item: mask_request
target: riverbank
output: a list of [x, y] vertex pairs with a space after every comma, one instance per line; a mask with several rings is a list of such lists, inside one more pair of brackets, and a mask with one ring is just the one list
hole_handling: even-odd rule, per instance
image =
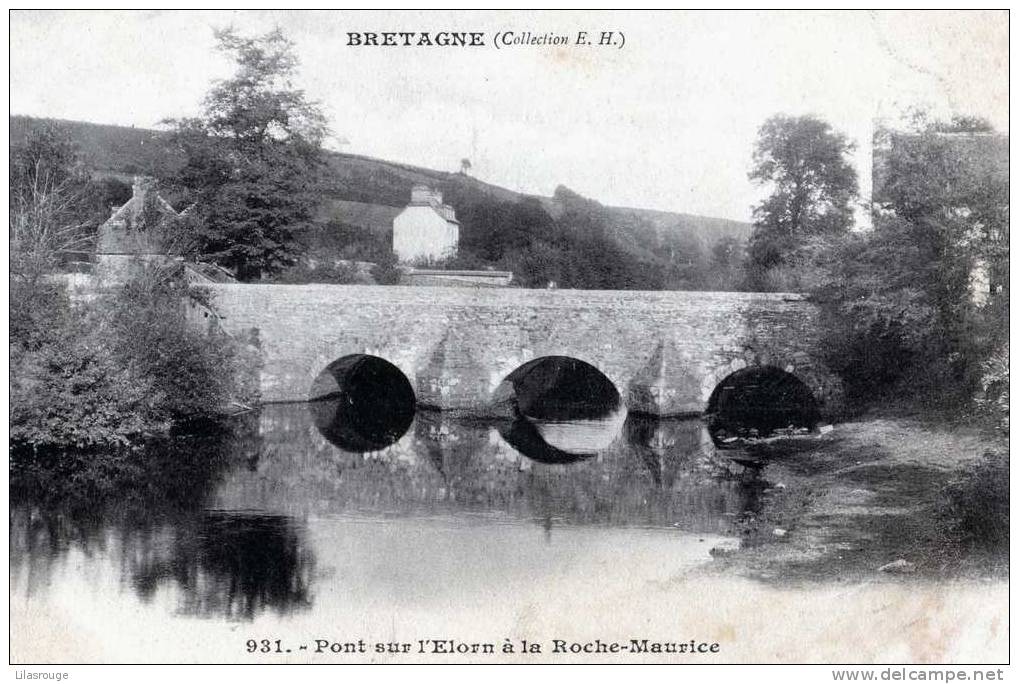
[[[941, 427], [910, 418], [868, 418], [838, 425], [832, 432], [811, 437], [772, 441], [758, 446], [760, 464], [747, 466], [744, 476], [756, 475], [767, 483], [758, 513], [748, 513], [741, 522], [742, 542], [739, 551], [715, 553], [717, 568], [727, 574], [735, 573], [770, 582], [847, 582], [916, 579], [999, 579], [1008, 575], [1008, 544], [975, 544], [965, 538], [955, 526], [947, 501], [949, 488], [962, 479], [987, 451], [1008, 456], [1006, 438], [964, 426]], [[986, 506], [987, 502], [977, 500], [974, 506]]]

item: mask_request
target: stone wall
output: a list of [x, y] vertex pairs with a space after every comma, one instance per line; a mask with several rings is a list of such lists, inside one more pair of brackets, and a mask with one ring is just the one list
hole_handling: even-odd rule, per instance
[[216, 309], [226, 330], [250, 335], [257, 328], [262, 351], [262, 397], [266, 401], [307, 401], [314, 378], [333, 361], [345, 355], [361, 353], [382, 357], [400, 368], [414, 386], [419, 403], [439, 409], [486, 414], [499, 383], [520, 365], [541, 356], [560, 355], [581, 359], [601, 370], [615, 385], [631, 410], [665, 416], [703, 413], [711, 393], [725, 376], [749, 365], [773, 365], [795, 375], [810, 387], [828, 416], [840, 409], [840, 384], [813, 355], [815, 308], [796, 294], [599, 291], [385, 287], [330, 285], [257, 285], [217, 284], [208, 286], [214, 292]]
[[454, 287], [458, 288], [471, 287], [508, 287], [512, 280], [512, 273], [503, 271], [451, 271], [411, 269], [402, 273], [400, 279], [401, 285], [423, 287]]

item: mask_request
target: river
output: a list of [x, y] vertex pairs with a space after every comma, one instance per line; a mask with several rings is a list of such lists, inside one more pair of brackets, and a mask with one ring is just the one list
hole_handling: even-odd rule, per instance
[[154, 629], [168, 637], [197, 620], [282, 627], [295, 618], [326, 625], [339, 614], [435, 612], [466, 597], [505, 597], [508, 604], [539, 600], [549, 586], [566, 587], [597, 576], [601, 592], [638, 581], [665, 580], [680, 570], [708, 563], [712, 547], [734, 546], [739, 516], [755, 506], [758, 484], [736, 475], [730, 462], [715, 449], [701, 420], [657, 421], [614, 412], [601, 418], [572, 421], [467, 422], [438, 413], [418, 412], [402, 432], [382, 439], [393, 443], [368, 451], [351, 450], [351, 443], [376, 443], [328, 420], [335, 412], [319, 404], [266, 405], [230, 440], [182, 439], [139, 470], [138, 481], [93, 506], [89, 491], [57, 496], [17, 496], [11, 512], [11, 591], [13, 603], [23, 611], [64, 611], [105, 616], [114, 640]]

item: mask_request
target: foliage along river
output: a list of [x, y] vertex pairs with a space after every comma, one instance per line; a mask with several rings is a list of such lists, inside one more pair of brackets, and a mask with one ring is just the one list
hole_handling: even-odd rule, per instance
[[228, 439], [181, 438], [170, 448], [152, 450], [135, 471], [121, 465], [102, 493], [103, 472], [91, 472], [88, 480], [55, 476], [39, 485], [46, 493], [12, 494], [10, 538], [12, 610], [21, 614], [75, 616], [87, 634], [101, 633], [118, 659], [148, 660], [148, 654], [131, 650], [201, 633], [200, 624], [230, 625], [238, 642], [220, 656], [238, 660], [244, 639], [276, 635], [295, 625], [358, 624], [359, 615], [392, 616], [392, 624], [434, 624], [452, 606], [496, 614], [543, 600], [549, 590], [611, 591], [614, 585], [661, 581], [709, 562], [712, 547], [736, 545], [735, 528], [742, 514], [755, 508], [760, 485], [715, 449], [702, 420], [648, 420], [617, 411], [593, 420], [470, 423], [422, 410], [387, 433], [361, 434], [356, 426], [337, 424], [344, 417], [334, 404], [270, 405], [242, 419], [244, 426]]

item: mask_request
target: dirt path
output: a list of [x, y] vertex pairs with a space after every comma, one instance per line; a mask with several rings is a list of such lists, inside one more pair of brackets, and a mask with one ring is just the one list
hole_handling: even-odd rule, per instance
[[[998, 577], [1007, 572], [1007, 559], [964, 551], [951, 532], [943, 507], [945, 487], [988, 449], [1007, 453], [1007, 445], [972, 429], [943, 429], [903, 419], [876, 419], [840, 424], [829, 434], [773, 442], [761, 447], [758, 477], [765, 482], [758, 511], [744, 518], [741, 550], [717, 556], [719, 568], [768, 581], [784, 582], [943, 579], [954, 577]], [[877, 568], [899, 561], [906, 571], [879, 572]], [[745, 470], [744, 477], [753, 477], [753, 465]]]

